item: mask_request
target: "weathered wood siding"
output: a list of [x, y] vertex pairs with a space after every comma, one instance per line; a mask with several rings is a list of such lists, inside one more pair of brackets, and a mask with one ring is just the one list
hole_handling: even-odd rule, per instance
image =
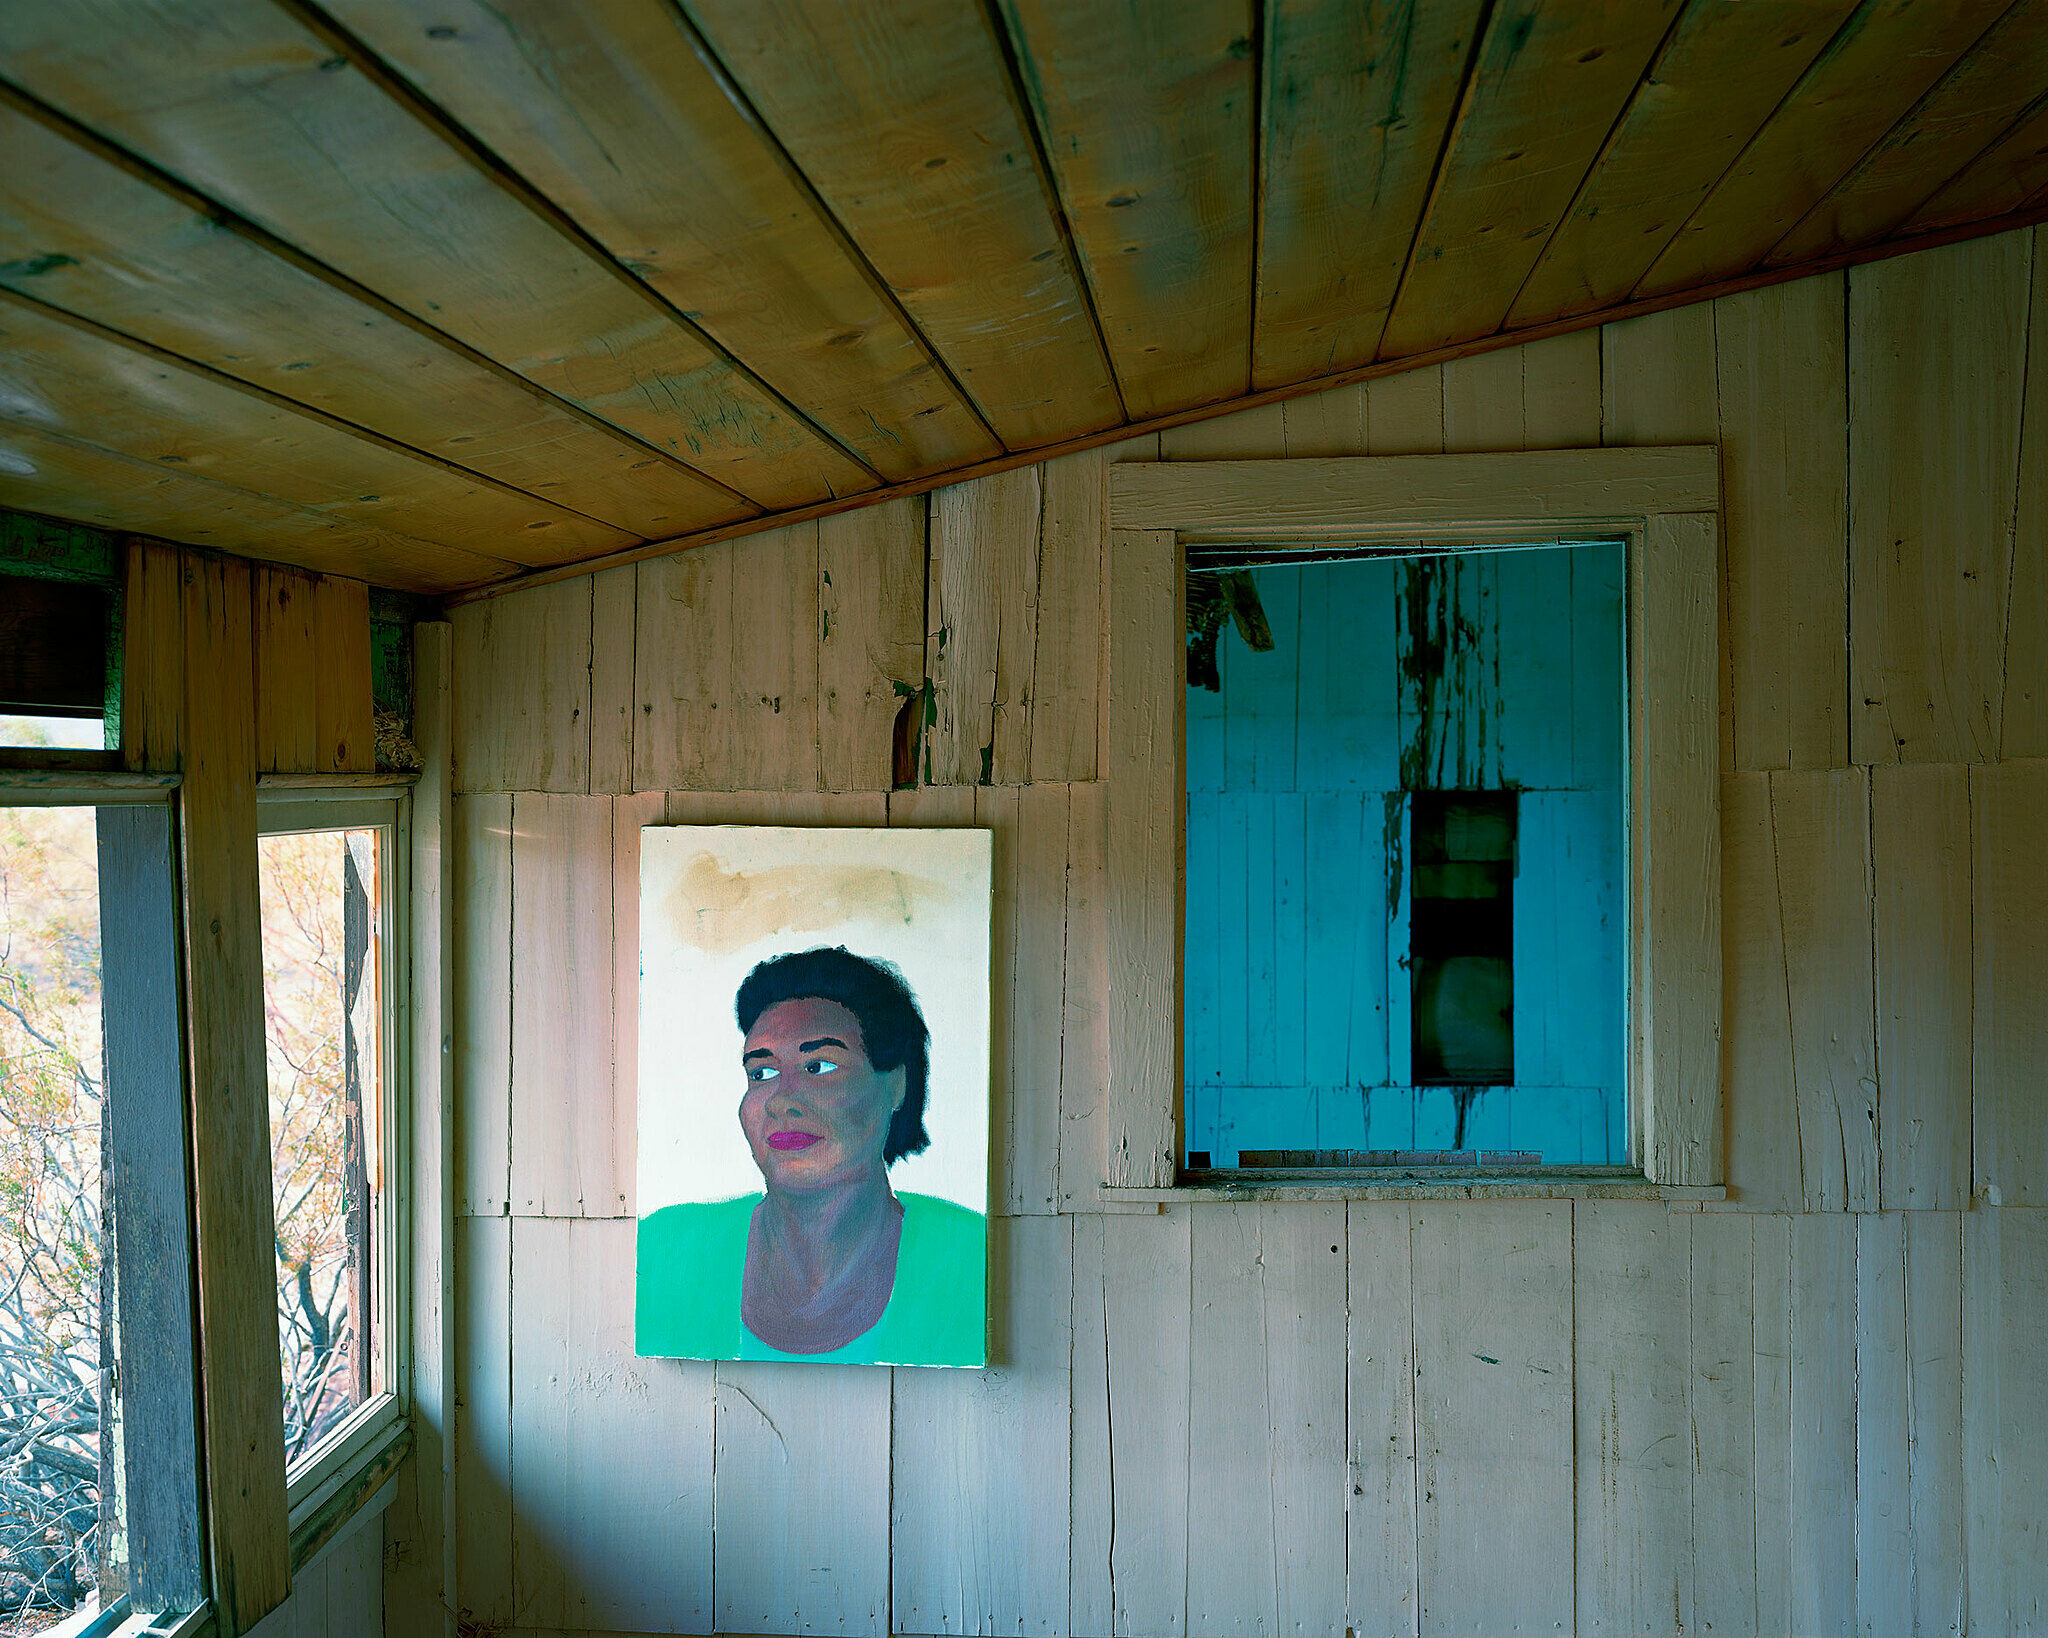
[[[2048, 1395], [2048, 761], [2048, 264], [2016, 233], [1266, 409], [939, 496], [464, 608], [456, 615], [457, 1261], [459, 1607], [484, 1631], [1165, 1635], [1323, 1633], [2033, 1631], [2048, 1620], [2048, 1454], [2037, 1426]], [[1718, 441], [1726, 451], [1727, 1206], [1539, 1201], [1106, 1209], [1100, 1201], [1108, 1005], [1101, 672], [1105, 461], [1582, 445]], [[610, 942], [632, 900], [637, 825], [670, 819], [991, 824], [997, 832], [999, 987], [995, 1091], [997, 1366], [984, 1374], [677, 1363], [630, 1355], [633, 962]], [[887, 728], [903, 698], [924, 714], [930, 788], [890, 794]], [[439, 1612], [393, 1613], [393, 1632], [439, 1631]]]

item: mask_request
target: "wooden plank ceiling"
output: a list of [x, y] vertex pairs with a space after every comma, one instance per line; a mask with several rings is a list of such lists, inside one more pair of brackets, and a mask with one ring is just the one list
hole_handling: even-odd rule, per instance
[[2048, 0], [462, 0], [19, 0], [0, 21], [0, 504], [430, 591], [465, 588], [857, 503], [1093, 437], [1710, 291], [2040, 218], [2048, 208]]

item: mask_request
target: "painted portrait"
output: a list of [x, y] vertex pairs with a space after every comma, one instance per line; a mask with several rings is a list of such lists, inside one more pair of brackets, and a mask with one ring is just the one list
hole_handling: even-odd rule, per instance
[[991, 841], [988, 831], [655, 825], [641, 833], [636, 1352], [645, 1356], [977, 1367], [986, 1363]]

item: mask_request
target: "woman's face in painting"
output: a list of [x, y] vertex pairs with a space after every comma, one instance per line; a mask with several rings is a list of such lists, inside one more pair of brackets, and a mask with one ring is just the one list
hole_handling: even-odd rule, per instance
[[877, 1072], [869, 1062], [857, 1016], [840, 1003], [818, 998], [795, 998], [765, 1008], [745, 1038], [742, 1063], [748, 1082], [740, 1107], [740, 1120], [756, 1163], [771, 1190], [820, 1190], [870, 1174], [879, 1167], [892, 1116], [905, 1098], [905, 1069]]

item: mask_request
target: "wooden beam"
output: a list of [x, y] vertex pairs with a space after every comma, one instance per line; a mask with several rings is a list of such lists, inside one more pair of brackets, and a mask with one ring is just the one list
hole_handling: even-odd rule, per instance
[[1061, 435], [1119, 424], [1124, 414], [1070, 246], [1061, 234], [1049, 178], [1038, 168], [1036, 146], [986, 9], [942, 0], [910, 0], [890, 6], [885, 27], [858, 11], [807, 6], [795, 0], [692, 0], [698, 27], [794, 161], [948, 365], [1006, 447], [1027, 447]]
[[1715, 445], [1259, 461], [1132, 462], [1111, 467], [1110, 523], [1123, 529], [1173, 528], [1192, 538], [1229, 538], [1253, 534], [1279, 542], [1342, 531], [1515, 528], [1555, 521], [1584, 527], [1599, 519], [1623, 522], [1657, 512], [1714, 511], [1719, 507], [1719, 459]]
[[1538, 259], [1510, 312], [1509, 324], [1516, 325], [1623, 301], [1837, 30], [1859, 0], [1711, 0], [1687, 7]]
[[[8, 187], [0, 197], [0, 284], [138, 340], [637, 535], [665, 533], [724, 513], [726, 498], [671, 452], [635, 439], [419, 320], [12, 89], [0, 85], [0, 145], [9, 155]], [[818, 495], [796, 469], [782, 482], [759, 485], [762, 503], [784, 504]]]
[[[633, 0], [600, 8], [559, 6], [544, 0], [456, 0], [431, 35], [405, 0], [340, 0], [327, 8], [659, 294], [805, 412], [827, 436], [797, 450], [785, 435], [763, 445], [765, 479], [785, 463], [801, 473], [805, 499], [866, 489], [878, 474], [891, 479], [991, 453], [993, 440], [943, 379], [888, 293], [832, 231], [767, 134], [668, 0]], [[772, 505], [770, 494], [734, 484]]]
[[1559, 222], [1677, 12], [1677, 0], [1635, 0], [1626, 6], [1588, 6], [1580, 0], [1507, 0], [1493, 8], [1380, 348], [1381, 355], [1401, 355], [1495, 329], [1503, 322], [1553, 226]]
[[1263, 389], [1375, 357], [1458, 100], [1484, 7], [1479, 0], [1427, 5], [1361, 8], [1352, 0], [1266, 0], [1262, 48], [1261, 135], [1257, 189], [1259, 258], [1251, 385]]
[[1235, 398], [1160, 414], [1129, 424], [862, 494], [643, 545], [574, 566], [526, 573], [452, 592], [447, 600], [454, 606], [631, 562], [645, 561], [819, 517], [836, 514], [1023, 466], [1357, 383], [1422, 372], [1440, 364], [1853, 266], [1866, 264], [2048, 221], [2048, 197], [2021, 211], [1995, 219], [1942, 227], [1876, 245], [1856, 247], [1802, 267], [1759, 269], [1692, 289], [1639, 298], [1596, 311], [1565, 316], [1546, 322], [1258, 391]]
[[[820, 441], [809, 425], [650, 289], [583, 239], [572, 224], [394, 82], [373, 57], [353, 55], [284, 7], [261, 0], [198, 0], [169, 34], [148, 14], [106, 3], [0, 16], [0, 48], [16, 85], [358, 281], [552, 392], [676, 455], [726, 489], [732, 512], [747, 511], [743, 484], [764, 457], [804, 460]], [[148, 83], [153, 95], [136, 99], [126, 88]]]
[[1931, 6], [1916, 0], [1867, 0], [1813, 63], [1783, 103], [1652, 265], [1634, 292], [1645, 296], [1681, 290], [1757, 266], [1781, 239], [1955, 62], [2005, 8], [2009, 0], [1954, 0]]
[[1021, 74], [1070, 220], [1124, 399], [1134, 415], [1147, 416], [1243, 392], [1249, 380], [1255, 84], [1251, 64], [1256, 31], [1250, 0], [1161, 0], [1110, 8], [1091, 0], [1000, 0]]
[[236, 561], [206, 559], [189, 564], [184, 627], [184, 776], [179, 795], [185, 921], [187, 1050], [189, 1054], [208, 1540], [213, 1600], [224, 1632], [244, 1633], [289, 1594], [290, 1572], [278, 1349], [255, 803], [254, 655], [248, 566]]

